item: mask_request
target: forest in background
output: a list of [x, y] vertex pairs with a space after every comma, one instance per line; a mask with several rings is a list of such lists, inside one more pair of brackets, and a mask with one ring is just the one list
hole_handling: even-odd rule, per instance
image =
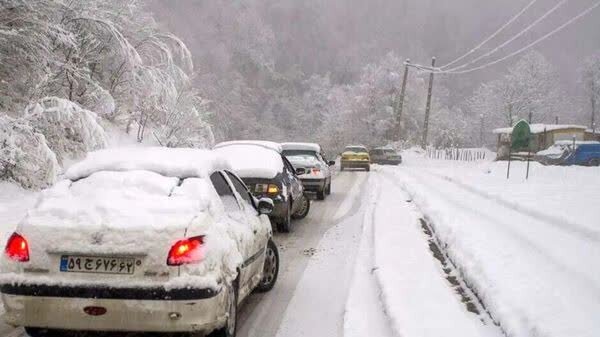
[[[332, 154], [350, 142], [373, 146], [394, 143], [409, 146], [420, 144], [429, 72], [410, 70], [400, 126], [398, 120], [397, 100], [406, 58], [425, 64], [434, 55], [443, 65], [494, 31], [524, 6], [527, 0], [493, 1], [460, 0], [447, 4], [438, 1], [382, 0], [367, 1], [349, 0], [258, 0], [236, 1], [217, 0], [143, 1], [98, 0], [66, 1], [8, 0], [0, 2], [0, 179], [14, 181], [26, 187], [43, 187], [51, 183], [64, 166], [88, 152], [107, 146], [111, 130], [119, 130], [138, 142], [173, 147], [210, 147], [217, 141], [233, 139], [267, 139], [277, 141], [319, 141]], [[521, 117], [536, 122], [576, 123], [591, 126], [591, 115], [600, 93], [600, 31], [597, 20], [587, 18], [530, 51], [496, 66], [465, 75], [436, 75], [428, 143], [434, 147], [492, 145], [491, 128], [509, 126]], [[576, 14], [591, 1], [585, 0], [556, 12], [514, 44], [517, 49]], [[510, 37], [555, 4], [550, 0], [538, 0], [531, 10], [481, 52], [485, 52]]]

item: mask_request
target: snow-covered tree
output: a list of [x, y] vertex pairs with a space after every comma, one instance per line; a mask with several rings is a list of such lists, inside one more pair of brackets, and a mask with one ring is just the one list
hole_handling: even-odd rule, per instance
[[38, 189], [46, 187], [53, 184], [60, 169], [56, 156], [53, 151], [49, 148], [43, 135], [37, 132], [23, 120], [0, 115], [0, 179], [17, 183], [25, 188]]
[[68, 100], [54, 97], [49, 97], [40, 100], [27, 107], [24, 114], [24, 119], [37, 132], [44, 136], [50, 149], [54, 152], [58, 160], [59, 164], [63, 164], [65, 160], [81, 158], [88, 152], [104, 148], [107, 146], [107, 137], [103, 129], [97, 122], [97, 115], [89, 110], [83, 109], [76, 104]]
[[488, 121], [497, 126], [511, 126], [520, 119], [528, 120], [533, 123], [548, 122], [559, 112], [561, 103], [562, 94], [558, 85], [557, 74], [552, 65], [547, 61], [543, 55], [537, 52], [531, 52], [522, 57], [516, 64], [509, 69], [508, 74], [501, 78], [481, 85], [476, 91], [473, 97], [468, 102], [469, 108], [476, 114], [483, 114]]

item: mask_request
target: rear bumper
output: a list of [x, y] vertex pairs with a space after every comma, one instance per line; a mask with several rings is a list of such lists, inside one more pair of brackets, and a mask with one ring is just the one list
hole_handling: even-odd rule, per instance
[[325, 188], [326, 183], [326, 179], [324, 178], [322, 179], [301, 179], [305, 191], [314, 192], [323, 191]]
[[345, 168], [366, 168], [370, 167], [370, 162], [368, 161], [348, 160], [342, 160], [341, 162], [341, 166], [342, 166]]
[[389, 160], [391, 159], [388, 159], [384, 160], [374, 160], [373, 162], [378, 164], [387, 165], [398, 165], [402, 163], [402, 160], [400, 159], [395, 159]]
[[[53, 286], [22, 286], [4, 285], [0, 289], [6, 311], [3, 317], [6, 323], [15, 326], [81, 331], [157, 332], [210, 332], [225, 325], [226, 319], [226, 292], [207, 288], [202, 289], [126, 288], [96, 288]], [[102, 307], [106, 309], [106, 314], [99, 316], [91, 316], [85, 313], [83, 309], [90, 306]], [[175, 319], [169, 317], [176, 312], [179, 318]]]

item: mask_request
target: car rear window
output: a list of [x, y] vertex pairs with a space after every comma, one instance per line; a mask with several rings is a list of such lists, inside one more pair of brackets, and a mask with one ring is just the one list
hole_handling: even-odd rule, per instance
[[344, 151], [359, 152], [367, 152], [366, 148], [362, 147], [346, 147]]

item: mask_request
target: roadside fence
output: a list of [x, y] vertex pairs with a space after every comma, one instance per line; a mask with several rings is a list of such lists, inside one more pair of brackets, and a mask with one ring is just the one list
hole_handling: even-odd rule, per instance
[[431, 147], [428, 147], [426, 151], [427, 157], [431, 159], [445, 160], [468, 161], [478, 161], [485, 160], [488, 154], [487, 150], [479, 148], [445, 148], [439, 149]]

